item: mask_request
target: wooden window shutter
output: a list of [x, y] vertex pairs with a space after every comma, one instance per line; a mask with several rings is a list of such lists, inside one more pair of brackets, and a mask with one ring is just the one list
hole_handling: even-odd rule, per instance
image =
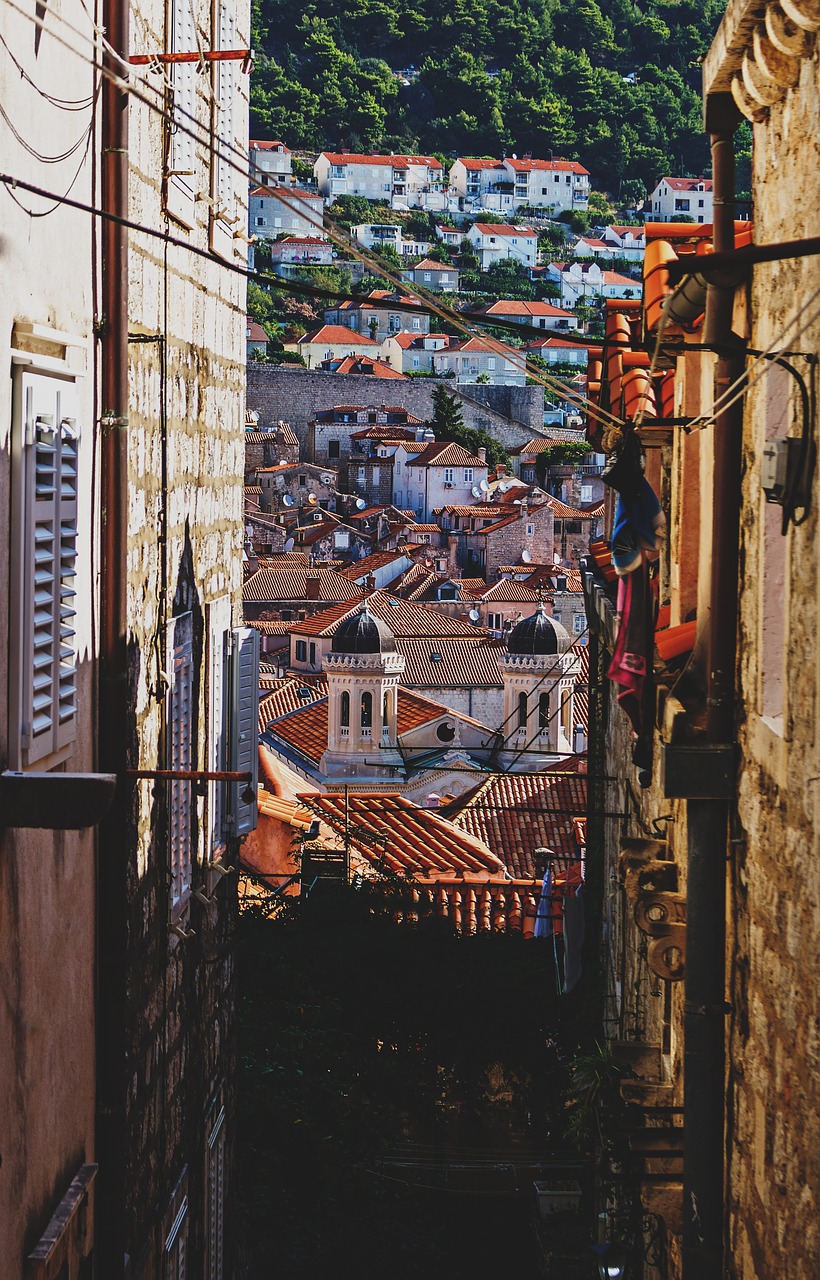
[[[234, 254], [233, 230], [236, 213], [236, 172], [233, 166], [242, 162], [236, 154], [236, 102], [238, 86], [239, 63], [235, 61], [218, 61], [213, 64], [214, 86], [212, 184], [211, 249], [224, 258], [233, 262]], [[217, 49], [225, 51], [232, 50], [237, 46], [236, 18], [232, 0], [218, 0], [215, 39]]]
[[78, 437], [74, 383], [27, 372], [21, 378], [19, 430], [15, 432], [18, 460], [14, 468], [12, 515], [13, 539], [18, 543], [13, 559], [12, 589], [19, 623], [12, 645], [12, 720], [19, 725], [19, 739], [11, 747], [15, 765], [25, 767], [64, 751], [76, 738], [77, 682], [76, 598]]
[[[171, 87], [170, 136], [168, 151], [168, 170], [166, 178], [166, 208], [172, 216], [190, 228], [194, 226], [194, 206], [196, 190], [196, 138], [201, 130], [197, 123], [197, 100], [196, 87], [197, 63], [171, 63], [168, 68]], [[171, 52], [190, 53], [198, 50], [192, 0], [170, 0], [170, 24]]]
[[229, 757], [228, 770], [251, 774], [251, 782], [229, 783], [228, 792], [227, 832], [234, 837], [244, 836], [256, 828], [258, 820], [257, 788], [258, 784], [258, 706], [260, 639], [259, 632], [252, 628], [238, 628], [231, 632], [229, 725], [228, 739]]
[[207, 1154], [207, 1280], [224, 1280], [224, 1216], [226, 1169], [226, 1134], [224, 1106], [220, 1106], [208, 1137]]

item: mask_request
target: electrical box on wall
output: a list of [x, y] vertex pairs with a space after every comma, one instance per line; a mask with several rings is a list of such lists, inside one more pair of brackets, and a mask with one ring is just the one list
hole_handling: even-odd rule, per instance
[[768, 502], [783, 506], [788, 497], [798, 505], [802, 505], [799, 495], [794, 491], [800, 463], [801, 440], [795, 437], [775, 437], [766, 441], [761, 460], [761, 484]]

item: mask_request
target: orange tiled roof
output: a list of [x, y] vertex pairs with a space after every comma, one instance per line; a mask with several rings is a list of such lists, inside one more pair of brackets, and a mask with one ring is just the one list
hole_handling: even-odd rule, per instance
[[[328, 569], [311, 570], [306, 564], [291, 563], [279, 568], [260, 568], [246, 580], [243, 589], [243, 599], [246, 603], [259, 602], [293, 601], [306, 599], [308, 574], [313, 579], [318, 578], [318, 599], [322, 601], [345, 601], [358, 594], [356, 588], [336, 570]], [[325, 528], [324, 521], [321, 528]]]
[[343, 832], [347, 823], [354, 831], [353, 839], [364, 856], [380, 863], [388, 870], [398, 874], [417, 873], [426, 876], [469, 874], [488, 877], [503, 875], [504, 864], [480, 839], [464, 830], [460, 830], [433, 810], [420, 808], [400, 793], [350, 791], [345, 815], [345, 796], [336, 794], [298, 796], [301, 800], [334, 829]]
[[428, 442], [425, 448], [416, 458], [414, 462], [414, 466], [466, 467], [476, 469], [486, 468], [487, 464], [476, 455], [471, 454], [462, 446], [454, 442], [443, 441], [439, 442]]
[[537, 301], [505, 300], [499, 300], [489, 305], [479, 309], [479, 314], [504, 316], [525, 316], [575, 318], [573, 313], [547, 302]]
[[324, 675], [308, 685], [297, 676], [288, 676], [277, 679], [266, 696], [260, 700], [258, 717], [259, 733], [263, 732], [271, 722], [290, 712], [304, 707], [309, 704], [327, 696], [327, 681]]
[[540, 171], [569, 172], [588, 177], [590, 172], [577, 162], [562, 160], [545, 160], [528, 158], [516, 159], [507, 157], [507, 163], [517, 171]]
[[570, 776], [550, 772], [538, 775], [499, 774], [480, 784], [445, 811], [452, 814], [453, 822], [476, 836], [504, 861], [513, 875], [527, 877], [536, 875], [534, 852], [539, 847], [551, 848], [561, 862], [577, 859], [578, 853], [574, 840], [573, 817], [586, 815], [587, 805], [587, 776], [574, 773]]
[[502, 578], [494, 583], [485, 586], [483, 590], [476, 593], [484, 602], [503, 603], [533, 603], [538, 601], [539, 597], [538, 592], [522, 583], [510, 578]]
[[[414, 637], [426, 642], [430, 639], [444, 639], [457, 640], [461, 637], [475, 640], [476, 628], [423, 606], [412, 604], [381, 589], [368, 596], [368, 608], [388, 626], [398, 640]], [[352, 594], [356, 597], [335, 605], [311, 618], [293, 625], [291, 631], [294, 636], [331, 637], [344, 619], [359, 608], [361, 594], [355, 587]]]
[[297, 345], [319, 342], [317, 343], [346, 344], [372, 346], [378, 348], [380, 344], [367, 335], [360, 334], [345, 326], [337, 325], [323, 325], [311, 332], [305, 334], [297, 340]]
[[344, 375], [377, 376], [381, 378], [406, 379], [406, 375], [393, 369], [390, 365], [371, 357], [350, 355], [345, 357], [333, 372]]
[[531, 238], [537, 238], [537, 234], [532, 228], [521, 226], [514, 226], [506, 224], [475, 223], [474, 228], [483, 236], [519, 236]]
[[383, 551], [375, 552], [340, 570], [341, 575], [352, 582], [357, 582], [362, 576], [367, 576], [370, 572], [390, 564], [404, 557], [404, 553], [399, 551]]
[[386, 166], [399, 169], [422, 165], [435, 170], [442, 170], [441, 162], [434, 157], [430, 156], [398, 154], [384, 155], [370, 155], [347, 152], [337, 153], [321, 152], [332, 165], [340, 166], [349, 164]]

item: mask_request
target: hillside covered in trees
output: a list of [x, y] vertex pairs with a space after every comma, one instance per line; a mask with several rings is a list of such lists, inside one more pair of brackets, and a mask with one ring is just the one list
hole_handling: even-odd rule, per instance
[[[287, 0], [254, 0], [254, 47], [260, 51], [251, 84], [252, 136], [281, 137], [292, 148], [370, 150], [435, 153], [446, 159], [458, 155], [499, 155], [503, 150], [578, 159], [590, 170], [597, 185], [621, 200], [637, 197], [660, 173], [702, 173], [709, 159], [700, 116], [700, 63], [722, 15], [726, 0], [315, 0], [297, 12]], [[410, 68], [401, 79], [393, 73]]]

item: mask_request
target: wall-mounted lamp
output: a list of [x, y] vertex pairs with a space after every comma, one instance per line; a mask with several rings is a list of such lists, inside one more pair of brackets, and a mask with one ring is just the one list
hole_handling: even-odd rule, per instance
[[626, 1251], [621, 1244], [608, 1242], [591, 1246], [597, 1257], [598, 1267], [598, 1274], [601, 1280], [621, 1280], [626, 1274], [628, 1259]]

